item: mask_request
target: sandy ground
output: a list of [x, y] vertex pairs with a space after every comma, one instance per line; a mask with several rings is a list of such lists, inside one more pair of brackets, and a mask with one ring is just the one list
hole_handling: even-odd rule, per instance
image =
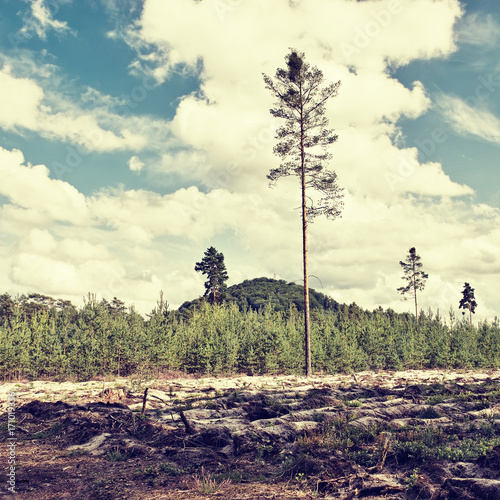
[[147, 386], [149, 390], [148, 409], [155, 409], [176, 398], [181, 399], [208, 391], [282, 389], [293, 388], [297, 390], [325, 387], [339, 388], [358, 387], [372, 387], [391, 388], [395, 386], [453, 382], [460, 384], [478, 383], [486, 380], [500, 381], [500, 370], [483, 371], [461, 370], [456, 371], [440, 370], [408, 370], [392, 372], [387, 371], [373, 372], [366, 371], [354, 374], [316, 375], [307, 378], [303, 376], [289, 375], [257, 376], [238, 375], [231, 377], [174, 378], [156, 378], [145, 380], [134, 378], [111, 378], [103, 381], [73, 382], [31, 381], [6, 382], [0, 383], [0, 413], [5, 412], [9, 393], [15, 393], [16, 407], [34, 400], [52, 402], [60, 400], [70, 403], [77, 403], [81, 400], [102, 400], [102, 394], [105, 389], [115, 389], [125, 387], [133, 394], [140, 395]]

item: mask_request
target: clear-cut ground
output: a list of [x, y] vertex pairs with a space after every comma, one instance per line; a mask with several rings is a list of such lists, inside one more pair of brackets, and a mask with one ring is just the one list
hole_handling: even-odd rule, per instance
[[[150, 379], [137, 377], [80, 383], [39, 381], [3, 383], [0, 388], [2, 442], [7, 443], [6, 395], [16, 393], [16, 488], [20, 499], [70, 498], [75, 499], [98, 498], [176, 499], [209, 498], [240, 499], [279, 498], [369, 498], [500, 499], [500, 372], [449, 371], [430, 370], [305, 377], [295, 376], [252, 376]], [[7, 494], [7, 476], [1, 476], [1, 494]], [[141, 416], [144, 388], [148, 387], [145, 414]]]

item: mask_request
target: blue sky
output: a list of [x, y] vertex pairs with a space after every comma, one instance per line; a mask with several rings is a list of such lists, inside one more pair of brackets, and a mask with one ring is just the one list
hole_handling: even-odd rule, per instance
[[[466, 13], [456, 26], [458, 49], [447, 58], [424, 61], [416, 61], [397, 70], [394, 75], [406, 85], [417, 79], [423, 83], [431, 98], [437, 102], [440, 94], [450, 94], [461, 98], [475, 107], [489, 111], [496, 116], [500, 116], [500, 64], [497, 60], [498, 46], [500, 35], [498, 28], [500, 21], [500, 8], [495, 2], [488, 0], [462, 3]], [[456, 181], [471, 186], [476, 192], [476, 200], [500, 207], [500, 164], [498, 154], [498, 142], [489, 141], [478, 135], [459, 133], [441, 114], [438, 107], [415, 120], [406, 121], [401, 124], [407, 138], [407, 144], [419, 145], [416, 141], [425, 140], [425, 136], [437, 126], [445, 131], [447, 139], [443, 144], [435, 144], [435, 148], [420, 146], [423, 156], [441, 163], [445, 171]]]
[[203, 293], [203, 278], [194, 272], [194, 264], [212, 244], [225, 255], [231, 284], [262, 275], [294, 281], [301, 276], [300, 223], [295, 209], [299, 195], [296, 183], [286, 181], [269, 190], [265, 175], [280, 162], [272, 153], [276, 123], [268, 113], [273, 101], [263, 86], [262, 73], [273, 75], [291, 46], [304, 50], [308, 61], [322, 70], [327, 81], [342, 81], [339, 95], [328, 104], [329, 123], [339, 134], [331, 163], [346, 191], [344, 214], [338, 221], [317, 220], [310, 228], [311, 273], [321, 277], [321, 291], [342, 302], [355, 302], [366, 308], [391, 307], [399, 311], [411, 310], [395, 291], [402, 284], [399, 262], [414, 245], [430, 277], [419, 304], [447, 313], [450, 306], [456, 311], [465, 280], [476, 289], [477, 319], [493, 319], [499, 312], [500, 177], [499, 170], [500, 132], [500, 8], [494, 0], [462, 2], [455, 0], [391, 0], [356, 2], [345, 0], [275, 1], [272, 12], [263, 19], [264, 0], [145, 0], [22, 0], [0, 0], [0, 167], [3, 180], [0, 190], [0, 289], [12, 294], [34, 292], [72, 299], [77, 305], [89, 291], [111, 300], [115, 295], [146, 313], [154, 308], [160, 289], [174, 307]]

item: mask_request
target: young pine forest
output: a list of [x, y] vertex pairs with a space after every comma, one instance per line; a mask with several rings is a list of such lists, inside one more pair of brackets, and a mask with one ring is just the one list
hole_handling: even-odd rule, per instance
[[[139, 373], [158, 374], [168, 371], [205, 375], [260, 374], [281, 374], [302, 373], [304, 353], [303, 286], [264, 277], [228, 287], [221, 303], [212, 303], [205, 298], [185, 303], [177, 310], [170, 310], [162, 294], [154, 310], [145, 318], [117, 298], [110, 302], [89, 293], [82, 307], [77, 308], [69, 302], [37, 294], [24, 295], [14, 298], [7, 294], [0, 295], [0, 369], [3, 380], [24, 378], [33, 379], [44, 378], [87, 380], [97, 376], [127, 376]], [[462, 368], [498, 368], [500, 364], [500, 328], [498, 319], [471, 325], [467, 316], [455, 315], [451, 309], [444, 319], [438, 312], [420, 310], [418, 318], [409, 313], [396, 313], [390, 309], [364, 310], [355, 304], [345, 305], [311, 289], [311, 339], [313, 371], [317, 373], [351, 372], [371, 369]]]

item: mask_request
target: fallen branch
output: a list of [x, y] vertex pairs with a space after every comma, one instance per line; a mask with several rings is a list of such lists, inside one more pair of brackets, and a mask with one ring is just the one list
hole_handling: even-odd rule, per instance
[[161, 398], [152, 394], [149, 395], [151, 396], [149, 397], [154, 398], [160, 401], [165, 404], [167, 404], [167, 402]]
[[116, 422], [117, 422], [123, 426], [127, 426], [127, 423], [120, 420], [114, 417], [110, 414], [109, 417]]

